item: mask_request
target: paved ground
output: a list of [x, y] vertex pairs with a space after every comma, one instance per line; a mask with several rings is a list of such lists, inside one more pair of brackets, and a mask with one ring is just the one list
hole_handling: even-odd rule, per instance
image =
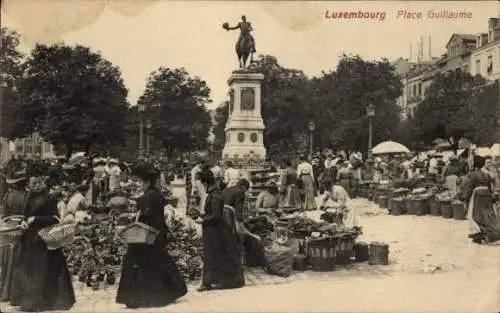
[[[241, 290], [217, 291], [201, 294], [195, 291], [197, 285], [190, 286], [190, 293], [177, 303], [161, 309], [141, 310], [147, 312], [356, 312], [500, 312], [500, 247], [473, 245], [467, 238], [467, 222], [428, 216], [391, 216], [364, 200], [354, 200], [360, 211], [364, 233], [360, 239], [364, 241], [386, 241], [390, 246], [390, 266], [371, 266], [365, 263], [338, 268], [335, 272], [325, 273], [305, 272], [297, 273], [286, 279], [267, 275], [262, 270], [254, 269], [247, 272], [247, 286]], [[113, 312], [130, 311], [114, 303], [115, 287], [95, 292], [76, 284], [77, 302], [72, 312]], [[11, 312], [15, 309], [4, 306], [1, 312]]]

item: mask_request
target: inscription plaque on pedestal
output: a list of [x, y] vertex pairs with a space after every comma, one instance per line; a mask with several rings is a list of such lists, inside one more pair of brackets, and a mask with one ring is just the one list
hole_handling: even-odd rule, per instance
[[255, 108], [255, 92], [254, 88], [250, 87], [244, 87], [242, 88], [241, 89], [241, 110], [248, 111], [253, 111]]

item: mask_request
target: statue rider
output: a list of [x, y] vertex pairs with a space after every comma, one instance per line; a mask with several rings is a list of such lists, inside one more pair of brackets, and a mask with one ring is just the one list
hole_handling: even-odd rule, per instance
[[227, 31], [232, 30], [240, 29], [240, 35], [237, 42], [237, 47], [245, 37], [248, 37], [249, 39], [252, 43], [252, 53], [255, 53], [256, 51], [255, 45], [255, 41], [253, 37], [250, 33], [253, 29], [250, 22], [247, 22], [246, 17], [245, 15], [241, 16], [242, 21], [238, 23], [238, 25], [234, 27], [227, 27], [226, 29]]

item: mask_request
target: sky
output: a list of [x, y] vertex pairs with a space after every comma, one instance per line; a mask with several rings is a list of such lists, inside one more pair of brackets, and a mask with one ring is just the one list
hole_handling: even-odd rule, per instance
[[[129, 91], [128, 100], [133, 106], [144, 90], [148, 75], [161, 66], [170, 67], [183, 67], [193, 76], [197, 76], [206, 81], [212, 91], [210, 109], [214, 108], [227, 99], [227, 80], [238, 65], [234, 49], [238, 35], [237, 31], [227, 32], [221, 27], [224, 22], [234, 25], [244, 14], [252, 24], [258, 53], [275, 55], [282, 66], [303, 70], [309, 76], [318, 76], [323, 71], [334, 70], [341, 54], [357, 54], [366, 59], [385, 59], [394, 60], [400, 57], [409, 58], [412, 44], [412, 59], [416, 61], [418, 45], [421, 35], [424, 40], [424, 59], [429, 59], [429, 35], [431, 55], [439, 56], [445, 52], [445, 45], [453, 33], [466, 33], [475, 34], [487, 31], [488, 18], [498, 16], [500, 4], [496, 1], [403, 1], [360, 2], [350, 1], [321, 2], [297, 1], [292, 2], [214, 1], [121, 0], [8, 0], [2, 2], [1, 24], [18, 31], [22, 34], [22, 51], [28, 53], [35, 42], [47, 44], [58, 42], [84, 45], [102, 53], [104, 57], [120, 68], [125, 84]], [[385, 19], [328, 19], [324, 17], [334, 11], [360, 11], [367, 12], [385, 12]], [[470, 18], [454, 19], [432, 19], [427, 16], [428, 10], [458, 12], [470, 12]], [[405, 19], [398, 15], [398, 11], [407, 11], [406, 16], [422, 11], [422, 19]]]

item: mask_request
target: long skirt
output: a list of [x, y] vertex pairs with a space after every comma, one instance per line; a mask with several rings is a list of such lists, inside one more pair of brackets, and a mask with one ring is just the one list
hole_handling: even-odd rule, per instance
[[12, 306], [21, 306], [21, 311], [57, 311], [70, 309], [75, 302], [75, 297], [71, 278], [62, 249], [52, 250], [48, 250], [45, 244], [39, 237], [36, 230], [28, 230], [21, 239], [19, 261], [14, 270], [14, 275], [13, 290], [11, 300]]
[[492, 195], [487, 187], [476, 187], [474, 190], [469, 202], [468, 221], [469, 221], [470, 233], [471, 237], [475, 239], [485, 239], [490, 242], [492, 242], [500, 240], [500, 221], [495, 211], [492, 200]]
[[288, 185], [287, 187], [286, 185], [285, 193], [282, 199], [281, 204], [282, 207], [294, 208], [298, 208], [299, 209], [302, 207], [300, 195], [298, 188], [294, 185]]
[[458, 192], [458, 176], [454, 175], [447, 175], [445, 179], [445, 184], [446, 188], [452, 192], [456, 195]]
[[6, 246], [0, 248], [0, 301], [6, 302], [11, 300], [11, 295], [13, 291], [13, 281], [14, 267], [18, 260], [19, 256], [19, 243], [11, 243], [10, 245]]
[[124, 304], [131, 308], [150, 307], [161, 307], [172, 303], [187, 294], [187, 288], [183, 278], [174, 262], [162, 245], [130, 245], [126, 254], [116, 298], [116, 302]]
[[239, 288], [245, 286], [244, 271], [241, 260], [238, 239], [226, 223], [221, 220], [216, 220], [210, 225], [203, 225], [203, 249], [204, 253], [203, 276], [203, 284], [206, 286], [215, 286], [222, 289]]
[[310, 175], [301, 175], [300, 179], [301, 179], [303, 183], [304, 193], [304, 198], [302, 204], [302, 209], [311, 211], [316, 209], [315, 193], [316, 193], [314, 185], [314, 181]]
[[344, 189], [347, 193], [350, 198], [351, 196], [351, 179], [345, 178], [340, 178], [338, 184], [344, 188]]

